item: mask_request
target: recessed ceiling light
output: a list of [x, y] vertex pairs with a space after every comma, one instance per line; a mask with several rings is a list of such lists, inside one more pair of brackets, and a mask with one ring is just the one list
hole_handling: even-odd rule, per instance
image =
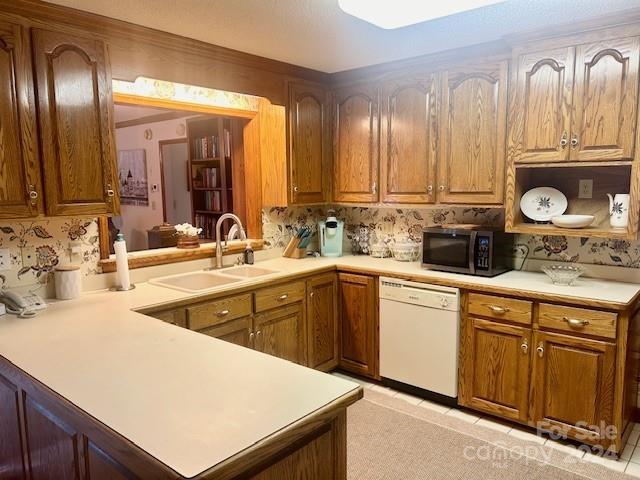
[[338, 0], [339, 7], [346, 13], [385, 29], [392, 29], [410, 25], [474, 9], [485, 6], [504, 2], [506, 0], [438, 0], [434, 1], [424, 0]]

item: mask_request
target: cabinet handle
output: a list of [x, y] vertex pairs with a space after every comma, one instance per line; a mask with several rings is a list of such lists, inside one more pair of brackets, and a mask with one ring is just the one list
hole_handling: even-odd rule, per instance
[[488, 307], [493, 313], [500, 314], [504, 314], [510, 311], [510, 309], [509, 308], [496, 305], [488, 305]]
[[439, 187], [439, 191], [445, 191], [445, 185], [440, 185]]
[[538, 354], [539, 357], [542, 358], [544, 354], [544, 349], [543, 344], [544, 343], [540, 342], [537, 347], [536, 350]]
[[298, 192], [298, 190], [299, 190], [297, 186], [294, 186], [293, 189], [294, 192]]
[[432, 185], [428, 185], [426, 190], [430, 195], [433, 191], [433, 187]]
[[528, 343], [527, 339], [523, 339], [522, 343], [520, 347], [524, 355], [528, 353]]
[[261, 330], [258, 330], [255, 335], [256, 335], [256, 339], [258, 339], [262, 334]]
[[112, 188], [111, 184], [107, 184], [107, 188], [106, 193], [109, 198], [110, 196], [110, 198], [115, 196], [115, 192]]
[[315, 293], [314, 295], [314, 292], [311, 292], [310, 295], [310, 297], [314, 297]]
[[375, 181], [374, 180], [372, 187], [372, 193], [375, 194], [377, 193], [377, 185]]
[[579, 140], [577, 134], [573, 134], [571, 140], [571, 146], [574, 150], [579, 144]]
[[250, 343], [253, 343], [255, 334], [254, 333], [253, 331], [249, 331], [249, 339]]
[[223, 310], [218, 312], [215, 314], [219, 317], [223, 317], [226, 316], [231, 312], [228, 310]]
[[589, 325], [589, 321], [585, 320], [577, 319], [573, 318], [569, 318], [565, 316], [563, 319], [569, 325], [573, 327], [583, 327]]
[[567, 137], [567, 133], [565, 130], [562, 135], [559, 143], [561, 148], [563, 148], [564, 149], [567, 145], [568, 142]]
[[30, 184], [29, 189], [30, 187], [29, 196], [32, 205], [36, 205], [37, 203], [38, 193], [35, 189], [35, 186]]
[[288, 298], [288, 294], [284, 294], [280, 296], [276, 299], [279, 301], [283, 301], [287, 299]]

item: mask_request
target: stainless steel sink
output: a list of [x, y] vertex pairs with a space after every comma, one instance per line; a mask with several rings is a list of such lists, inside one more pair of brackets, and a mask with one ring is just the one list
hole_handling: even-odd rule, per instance
[[234, 267], [227, 269], [220, 270], [219, 273], [226, 275], [243, 278], [252, 278], [278, 273], [278, 271], [252, 266], [241, 266], [239, 267]]
[[196, 272], [159, 278], [150, 280], [150, 283], [192, 293], [196, 293], [240, 281], [240, 278], [234, 278], [230, 276], [220, 275], [216, 273], [204, 272]]

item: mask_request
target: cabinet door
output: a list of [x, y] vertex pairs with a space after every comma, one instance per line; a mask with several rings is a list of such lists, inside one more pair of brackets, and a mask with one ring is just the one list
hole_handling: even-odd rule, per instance
[[379, 350], [376, 284], [373, 277], [349, 274], [339, 274], [339, 296], [341, 331], [341, 346], [340, 367], [346, 370], [363, 375], [376, 378], [378, 374], [378, 363]]
[[36, 131], [34, 90], [32, 72], [32, 66], [28, 36], [23, 27], [0, 20], [0, 218], [20, 218], [36, 216], [42, 211], [42, 195]]
[[389, 81], [384, 84], [382, 92], [382, 111], [380, 145], [381, 176], [380, 181], [382, 201], [393, 203], [433, 203], [435, 198], [434, 191], [436, 152], [436, 83], [433, 74], [422, 78], [407, 79]]
[[330, 146], [329, 139], [328, 114], [327, 93], [323, 88], [299, 84], [290, 84], [290, 93], [290, 187], [292, 203], [296, 204], [315, 203], [321, 203], [328, 200], [330, 172]]
[[508, 325], [472, 317], [465, 317], [463, 323], [462, 341], [460, 354], [461, 362], [459, 376], [460, 387], [459, 400], [462, 405], [495, 415], [523, 422], [527, 421], [531, 330], [523, 327]]
[[564, 48], [555, 50], [520, 55], [517, 60], [514, 99], [510, 114], [509, 123], [512, 129], [509, 147], [516, 162], [543, 162], [566, 161], [569, 154], [570, 110], [574, 72], [574, 48]]
[[316, 277], [307, 281], [307, 317], [308, 355], [307, 366], [324, 371], [330, 371], [338, 365], [338, 326], [337, 303], [337, 282], [336, 275], [332, 273]]
[[640, 42], [637, 36], [619, 40], [611, 40], [578, 46], [576, 52], [575, 84], [573, 98], [570, 158], [574, 160], [634, 160], [634, 150], [638, 96], [638, 70], [640, 50]]
[[115, 214], [119, 211], [118, 188], [115, 172], [115, 160], [111, 120], [112, 96], [104, 42], [50, 31], [34, 29], [33, 36], [39, 110], [42, 155], [45, 183], [47, 211], [49, 215]]
[[304, 323], [304, 309], [302, 303], [297, 303], [292, 305], [276, 308], [254, 316], [255, 349], [259, 351], [301, 364], [305, 364], [306, 342]]
[[3, 459], [2, 468], [2, 478], [13, 479], [17, 480], [27, 478], [25, 470], [24, 460], [23, 443], [22, 439], [19, 405], [21, 396], [18, 387], [8, 379], [1, 375], [0, 376], [0, 458]]
[[363, 85], [337, 91], [334, 97], [334, 200], [340, 202], [376, 202], [378, 198], [378, 142], [379, 104], [377, 87]]
[[559, 430], [575, 438], [594, 441], [605, 438], [594, 429], [613, 424], [612, 416], [615, 370], [615, 344], [565, 335], [537, 331], [534, 338], [535, 353], [531, 387], [532, 409], [532, 419], [541, 428]]
[[506, 99], [508, 64], [504, 62], [451, 69], [442, 74], [442, 110], [440, 136], [441, 144], [438, 166], [438, 201], [442, 203], [489, 204], [498, 204], [503, 202], [504, 185], [506, 134]]
[[252, 332], [252, 320], [250, 316], [238, 319], [232, 320], [207, 328], [197, 331], [200, 333], [220, 339], [238, 345], [249, 348], [253, 348], [253, 341], [254, 335]]

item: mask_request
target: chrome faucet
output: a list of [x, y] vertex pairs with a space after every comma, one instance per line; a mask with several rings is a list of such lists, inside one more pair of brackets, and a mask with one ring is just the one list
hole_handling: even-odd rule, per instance
[[246, 234], [241, 221], [239, 217], [232, 213], [225, 213], [217, 220], [215, 229], [216, 231], [216, 268], [219, 269], [223, 267], [222, 257], [223, 251], [227, 250], [227, 241], [225, 238], [225, 243], [223, 248], [221, 238], [221, 227], [225, 220], [230, 219], [238, 226], [239, 235], [241, 240], [247, 240]]

